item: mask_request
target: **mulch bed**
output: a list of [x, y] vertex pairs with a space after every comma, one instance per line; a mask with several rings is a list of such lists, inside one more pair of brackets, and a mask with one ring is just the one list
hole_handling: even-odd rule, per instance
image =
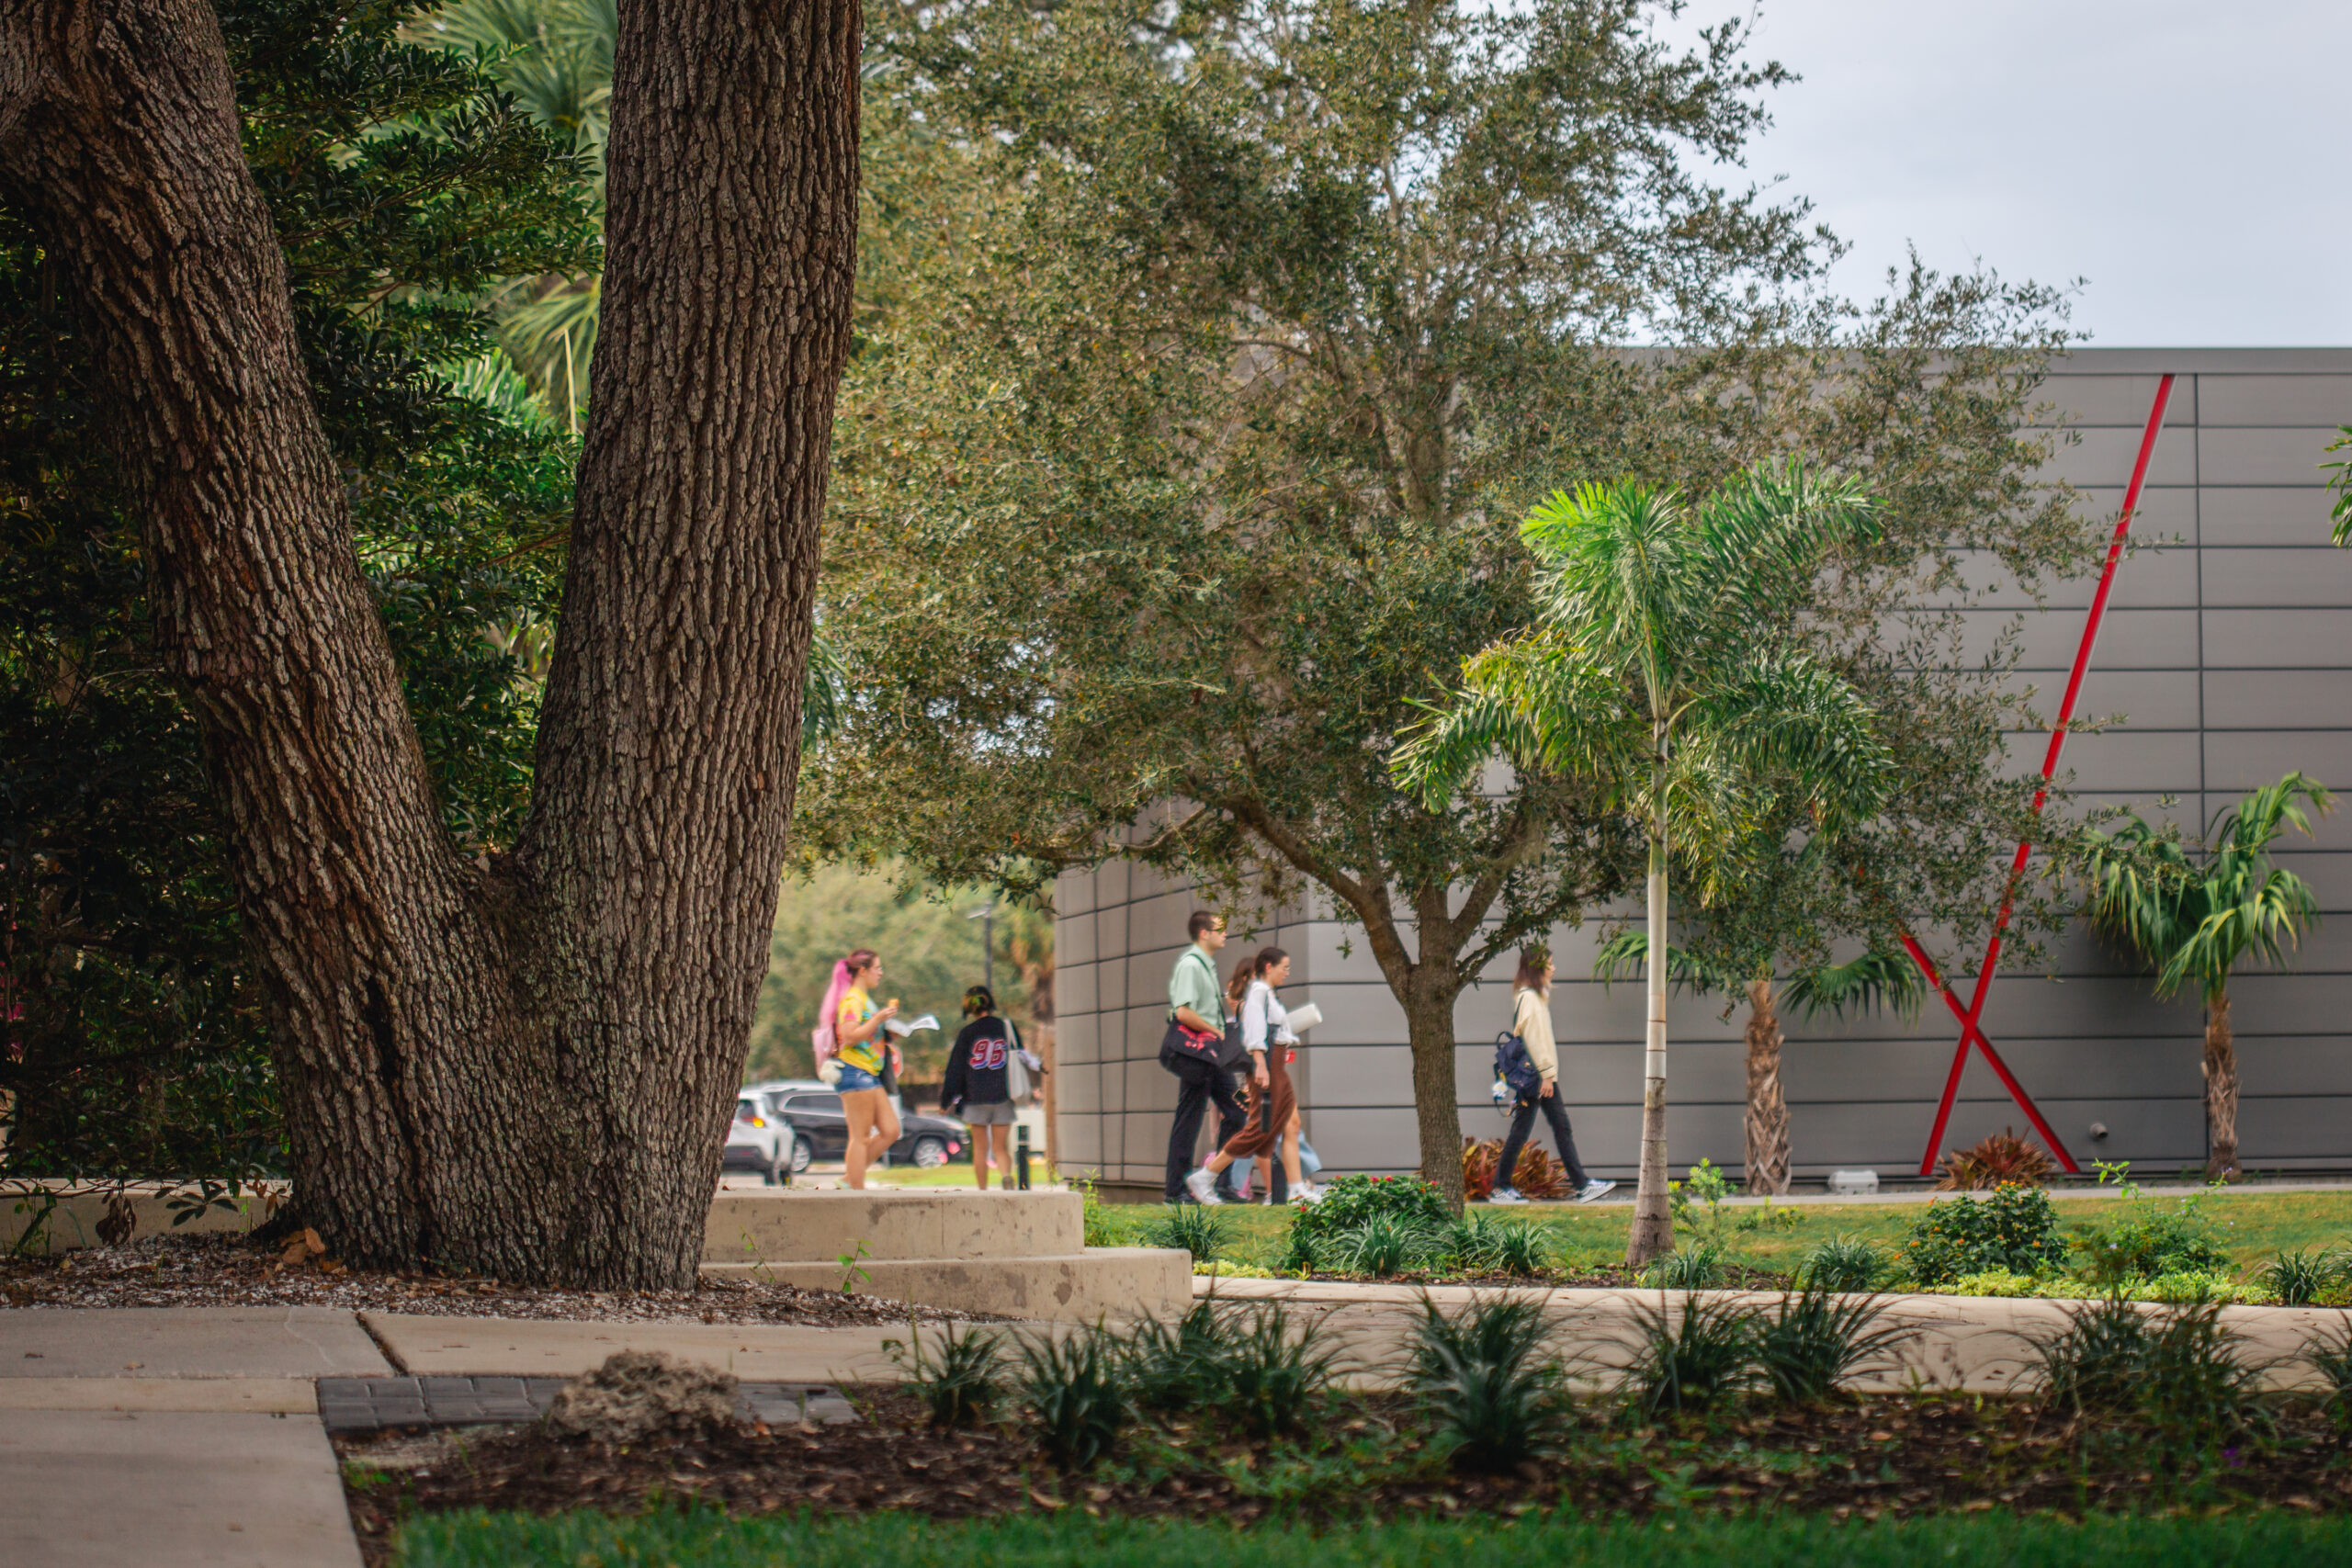
[[[831, 1326], [906, 1325], [911, 1310], [903, 1303], [743, 1279], [704, 1280], [693, 1291], [594, 1292], [519, 1286], [478, 1277], [354, 1271], [296, 1243], [257, 1244], [245, 1236], [213, 1234], [157, 1235], [122, 1245], [0, 1261], [0, 1307], [159, 1307], [311, 1306], [438, 1315], [606, 1321], [681, 1321]], [[981, 1315], [927, 1306], [912, 1310], [924, 1321], [993, 1321]]]
[[1753, 1408], [1634, 1431], [1593, 1418], [1557, 1458], [1500, 1477], [1453, 1475], [1427, 1460], [1418, 1418], [1401, 1395], [1340, 1396], [1313, 1424], [1312, 1448], [1242, 1443], [1205, 1417], [1132, 1433], [1118, 1455], [1089, 1473], [1061, 1474], [1008, 1426], [956, 1433], [928, 1429], [916, 1398], [891, 1386], [847, 1389], [866, 1424], [825, 1429], [755, 1427], [628, 1450], [556, 1441], [531, 1427], [432, 1438], [340, 1440], [354, 1521], [371, 1565], [389, 1562], [389, 1540], [404, 1516], [473, 1507], [544, 1513], [590, 1506], [614, 1513], [697, 1504], [740, 1516], [806, 1509], [831, 1514], [904, 1510], [947, 1519], [1041, 1509], [1251, 1523], [1269, 1518], [1510, 1516], [1542, 1507], [1631, 1517], [1679, 1508], [1733, 1512], [1759, 1507], [1869, 1517], [1959, 1510], [2060, 1511], [2260, 1505], [2333, 1513], [2352, 1511], [2352, 1458], [2334, 1432], [2290, 1414], [2281, 1441], [2268, 1450], [2220, 1453], [2197, 1478], [2109, 1425], [2096, 1431], [2029, 1404], [1954, 1394], [1863, 1399], [1829, 1406]]

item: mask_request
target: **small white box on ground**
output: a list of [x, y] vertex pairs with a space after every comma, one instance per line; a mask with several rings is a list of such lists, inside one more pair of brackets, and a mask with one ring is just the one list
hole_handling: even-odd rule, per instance
[[1831, 1171], [1827, 1178], [1827, 1188], [1830, 1192], [1840, 1194], [1855, 1194], [1874, 1193], [1879, 1190], [1879, 1179], [1876, 1170], [1863, 1169], [1860, 1170], [1846, 1169]]

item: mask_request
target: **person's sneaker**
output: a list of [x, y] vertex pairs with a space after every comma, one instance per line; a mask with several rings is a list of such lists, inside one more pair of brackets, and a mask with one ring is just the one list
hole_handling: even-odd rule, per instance
[[1513, 1188], [1498, 1187], [1490, 1191], [1487, 1202], [1497, 1204], [1524, 1204], [1529, 1201]]
[[1293, 1203], [1312, 1205], [1320, 1202], [1324, 1197], [1320, 1186], [1303, 1182], [1301, 1186], [1290, 1193], [1288, 1201]]
[[1597, 1200], [1614, 1190], [1619, 1183], [1595, 1179], [1587, 1181], [1576, 1196], [1578, 1202], [1589, 1203]]
[[1186, 1189], [1194, 1201], [1204, 1205], [1221, 1205], [1224, 1201], [1215, 1191], [1216, 1173], [1204, 1167], [1193, 1170], [1185, 1179]]

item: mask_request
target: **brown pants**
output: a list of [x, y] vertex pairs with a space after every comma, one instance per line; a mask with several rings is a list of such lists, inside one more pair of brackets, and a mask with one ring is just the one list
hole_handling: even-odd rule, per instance
[[1275, 1043], [1263, 1055], [1270, 1078], [1270, 1088], [1261, 1090], [1251, 1079], [1250, 1119], [1242, 1131], [1224, 1145], [1223, 1154], [1235, 1160], [1272, 1155], [1295, 1107], [1295, 1096], [1283, 1058], [1288, 1048]]

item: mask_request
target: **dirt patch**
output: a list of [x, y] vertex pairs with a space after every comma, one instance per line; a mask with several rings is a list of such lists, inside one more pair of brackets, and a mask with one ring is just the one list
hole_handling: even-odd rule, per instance
[[2136, 1434], [2063, 1417], [2031, 1404], [1959, 1394], [1860, 1400], [1820, 1407], [1741, 1408], [1632, 1431], [1593, 1411], [1565, 1437], [1558, 1453], [1502, 1476], [1459, 1475], [1445, 1468], [1426, 1420], [1400, 1395], [1340, 1395], [1319, 1411], [1303, 1441], [1238, 1442], [1226, 1421], [1198, 1416], [1132, 1431], [1114, 1459], [1081, 1475], [1058, 1472], [1012, 1424], [957, 1433], [928, 1429], [916, 1398], [892, 1386], [848, 1389], [865, 1422], [825, 1430], [752, 1427], [628, 1447], [558, 1441], [537, 1427], [506, 1428], [421, 1450], [405, 1438], [339, 1440], [355, 1524], [371, 1565], [388, 1562], [390, 1534], [408, 1515], [474, 1507], [553, 1512], [591, 1506], [615, 1514], [690, 1503], [741, 1516], [805, 1509], [834, 1514], [900, 1509], [947, 1519], [1041, 1509], [1233, 1521], [1500, 1515], [1564, 1506], [1592, 1516], [1641, 1517], [1681, 1508], [1731, 1512], [1764, 1507], [1868, 1517], [1997, 1507], [2025, 1512], [2258, 1504], [2335, 1513], [2352, 1511], [2352, 1466], [2342, 1440], [2314, 1418], [2290, 1415], [2276, 1444], [2209, 1453], [2191, 1464], [2157, 1460]]
[[[834, 1326], [905, 1325], [909, 1305], [879, 1297], [804, 1289], [741, 1276], [702, 1281], [692, 1291], [597, 1292], [542, 1289], [475, 1277], [350, 1270], [324, 1254], [285, 1241], [264, 1247], [239, 1235], [164, 1235], [126, 1244], [0, 1262], [0, 1307], [312, 1306], [439, 1315], [608, 1321], [679, 1321]], [[922, 1321], [992, 1321], [983, 1315], [927, 1306], [912, 1309]]]

